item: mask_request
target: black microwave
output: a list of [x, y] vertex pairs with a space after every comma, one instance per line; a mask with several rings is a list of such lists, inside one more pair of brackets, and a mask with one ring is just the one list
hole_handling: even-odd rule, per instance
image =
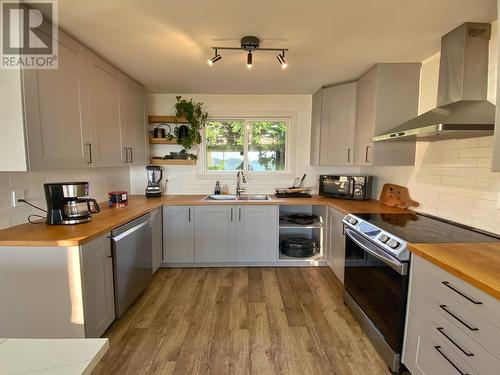
[[319, 180], [319, 195], [322, 196], [347, 199], [360, 200], [366, 200], [371, 198], [373, 176], [335, 175], [320, 175]]

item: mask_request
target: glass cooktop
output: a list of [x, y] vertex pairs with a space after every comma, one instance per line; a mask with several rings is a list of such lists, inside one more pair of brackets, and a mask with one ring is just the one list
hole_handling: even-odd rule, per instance
[[437, 218], [429, 215], [421, 214], [356, 214], [354, 215], [410, 243], [466, 243], [495, 242], [500, 241], [500, 236], [478, 230], [467, 226]]

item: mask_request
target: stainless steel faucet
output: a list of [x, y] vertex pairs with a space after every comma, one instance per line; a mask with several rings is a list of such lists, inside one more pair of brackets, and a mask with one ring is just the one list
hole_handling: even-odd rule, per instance
[[[238, 171], [237, 175], [236, 194], [238, 197], [242, 194], [241, 193], [245, 191], [245, 189], [242, 185], [241, 187], [241, 183], [247, 183], [247, 181], [245, 175], [243, 171]], [[241, 175], [241, 180], [240, 178]]]

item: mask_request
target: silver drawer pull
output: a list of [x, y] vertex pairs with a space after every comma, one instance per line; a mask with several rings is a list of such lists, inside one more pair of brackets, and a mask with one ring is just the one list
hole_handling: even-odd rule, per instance
[[444, 285], [466, 299], [474, 304], [479, 305], [483, 304], [482, 302], [474, 299], [470, 297], [463, 292], [458, 289], [452, 285], [451, 284], [451, 283], [447, 281], [443, 281], [442, 284]]
[[464, 372], [456, 365], [454, 363], [446, 354], [445, 355], [441, 349], [441, 346], [434, 346], [435, 350], [438, 351], [439, 354], [461, 375], [469, 375], [468, 373]]
[[467, 356], [472, 357], [470, 356], [474, 356], [474, 354], [466, 351], [459, 345], [445, 332], [443, 327], [437, 327], [436, 329], [449, 341], [455, 346], [463, 353]]
[[471, 331], [479, 331], [479, 329], [470, 325], [469, 324], [465, 322], [455, 314], [448, 309], [447, 305], [439, 305], [439, 307], [467, 328]]

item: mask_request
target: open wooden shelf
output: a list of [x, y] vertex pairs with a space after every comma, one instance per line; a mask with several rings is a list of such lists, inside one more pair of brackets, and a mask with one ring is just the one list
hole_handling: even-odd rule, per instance
[[178, 117], [170, 115], [171, 116], [163, 115], [149, 115], [148, 118], [148, 122], [151, 123], [163, 123], [174, 124], [178, 123], [187, 124], [188, 122], [186, 118], [182, 117]]
[[196, 165], [196, 160], [175, 159], [151, 159], [149, 164], [156, 165]]
[[324, 224], [318, 221], [313, 222], [315, 223], [307, 224], [297, 224], [289, 222], [285, 220], [280, 220], [279, 224], [279, 228], [294, 229], [300, 228], [309, 229], [318, 229], [325, 228]]
[[168, 140], [170, 139], [164, 138], [156, 138], [150, 137], [149, 140], [149, 144], [161, 144], [176, 145], [178, 144], [176, 140], [177, 139]]

